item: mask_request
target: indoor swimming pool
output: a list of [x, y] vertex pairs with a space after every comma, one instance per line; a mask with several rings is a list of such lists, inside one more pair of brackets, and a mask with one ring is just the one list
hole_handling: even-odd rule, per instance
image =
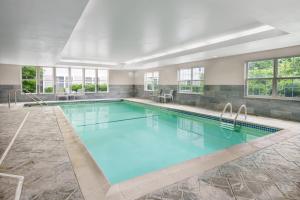
[[212, 116], [189, 113], [182, 111], [161, 108], [159, 107], [125, 101], [116, 101], [114, 102], [83, 102], [63, 104], [60, 105], [66, 116], [74, 128], [79, 137], [97, 164], [101, 169], [108, 180], [112, 184], [118, 183], [192, 159], [204, 155], [210, 154], [237, 144], [244, 143], [277, 131], [279, 129], [246, 123], [238, 123], [237, 127], [233, 130], [220, 127], [220, 122], [218, 118]]

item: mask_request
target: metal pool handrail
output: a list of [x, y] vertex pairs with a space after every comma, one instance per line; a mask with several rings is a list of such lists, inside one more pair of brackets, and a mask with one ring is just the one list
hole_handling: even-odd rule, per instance
[[223, 117], [223, 116], [225, 113], [228, 107], [230, 108], [230, 116], [232, 116], [232, 105], [229, 101], [225, 106], [220, 116], [220, 121], [222, 121]]
[[[36, 95], [32, 93], [25, 89], [22, 90], [24, 91], [25, 90], [26, 91], [25, 95], [29, 96], [30, 95], [37, 99], [38, 100], [43, 104], [47, 105], [48, 107], [48, 104], [42, 99]], [[17, 97], [16, 99], [16, 93], [17, 91], [21, 91], [22, 92], [20, 89], [16, 89], [18, 90], [15, 90], [15, 104], [17, 100], [16, 101]]]
[[[25, 93], [26, 97], [27, 96], [32, 100], [41, 106], [43, 106], [43, 104], [41, 103], [32, 96], [34, 95], [30, 96], [32, 95], [29, 95], [33, 93]], [[21, 91], [22, 90], [18, 89], [14, 91], [15, 105], [17, 102], [17, 100], [16, 95], [17, 91]]]
[[243, 109], [244, 109], [245, 117], [245, 121], [247, 118], [247, 108], [245, 104], [242, 104], [239, 109], [235, 117], [234, 122], [234, 126], [236, 126], [236, 122], [238, 117], [240, 114], [242, 110]]
[[[40, 105], [40, 106], [47, 105], [49, 105], [46, 102], [36, 95], [32, 93], [25, 89], [23, 89], [23, 92], [25, 90], [26, 92], [27, 93], [23, 93], [36, 103]], [[14, 99], [16, 105], [17, 102], [17, 93], [18, 91], [22, 92], [22, 91], [21, 89], [18, 89], [13, 91], [14, 93]], [[8, 106], [10, 109], [11, 105], [10, 107], [11, 103], [11, 92], [9, 92], [8, 95]]]

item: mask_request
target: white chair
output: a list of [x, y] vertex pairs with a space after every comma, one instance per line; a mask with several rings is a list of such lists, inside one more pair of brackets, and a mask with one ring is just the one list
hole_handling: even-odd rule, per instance
[[169, 98], [173, 103], [174, 99], [174, 95], [173, 97], [174, 90], [170, 90], [169, 93], [165, 93], [162, 95], [158, 96], [159, 101], [161, 99], [163, 99], [163, 102], [166, 103]]

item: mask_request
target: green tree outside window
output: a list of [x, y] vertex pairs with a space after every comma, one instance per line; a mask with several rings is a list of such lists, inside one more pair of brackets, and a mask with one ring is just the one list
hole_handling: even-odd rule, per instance
[[107, 87], [108, 89], [107, 84], [98, 84], [98, 89], [97, 87], [98, 91], [103, 92], [107, 92]]
[[88, 92], [95, 92], [96, 86], [96, 84], [90, 83], [86, 83], [85, 86], [85, 91]]
[[28, 93], [28, 92], [32, 93], [36, 93], [36, 87], [37, 83], [36, 78], [36, 67], [32, 66], [25, 66], [23, 67], [22, 68], [22, 90], [24, 93]]

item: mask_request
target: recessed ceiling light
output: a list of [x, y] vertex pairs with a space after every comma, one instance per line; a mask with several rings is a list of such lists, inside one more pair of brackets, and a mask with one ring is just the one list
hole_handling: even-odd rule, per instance
[[114, 66], [119, 64], [120, 63], [112, 62], [107, 62], [97, 61], [85, 60], [69, 59], [61, 59], [60, 62], [73, 63], [91, 64], [107, 65]]
[[219, 43], [224, 42], [235, 39], [260, 33], [275, 29], [274, 27], [268, 25], [265, 25], [261, 26], [243, 31], [238, 32], [215, 38], [206, 41], [202, 41], [197, 43], [192, 44], [183, 46], [184, 47], [169, 50], [164, 52], [159, 53], [148, 56], [138, 58], [126, 61], [125, 64], [131, 64], [140, 62], [169, 55], [182, 52], [185, 51], [198, 48], [207, 46]]

